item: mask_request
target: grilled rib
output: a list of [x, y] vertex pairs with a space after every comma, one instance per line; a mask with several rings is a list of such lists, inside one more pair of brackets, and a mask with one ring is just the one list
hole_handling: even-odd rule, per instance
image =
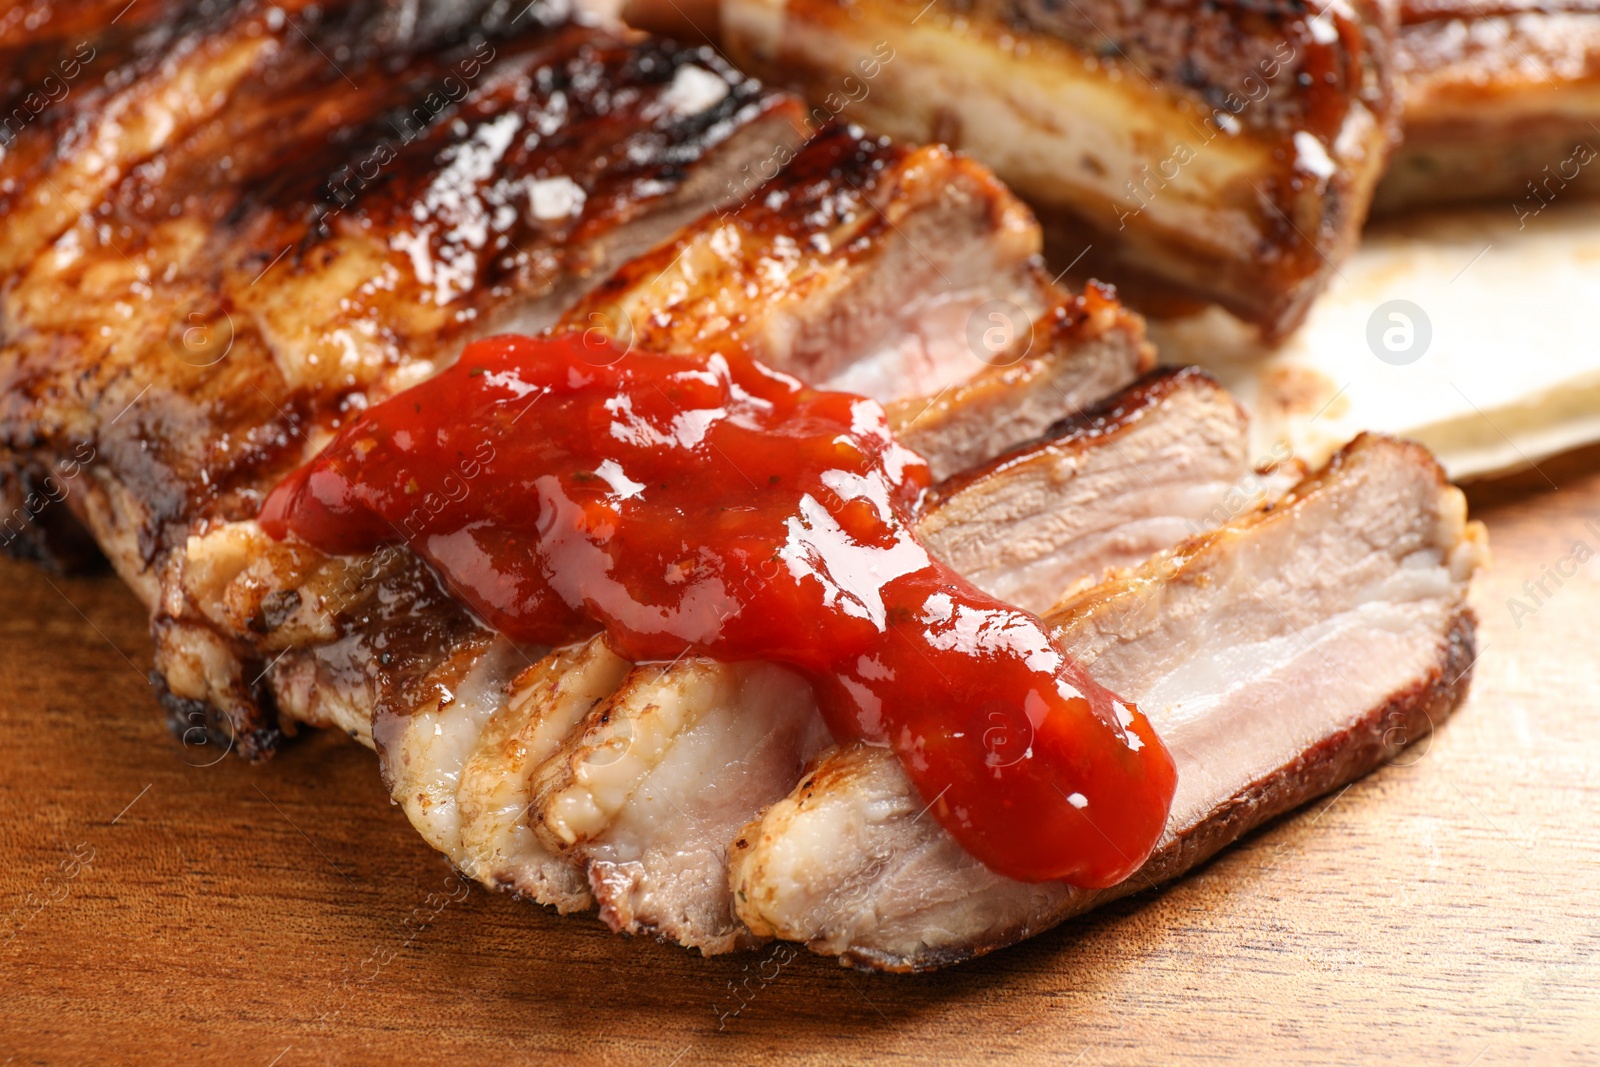
[[[782, 797], [829, 740], [798, 677], [765, 664], [626, 665], [597, 642], [565, 651], [517, 646], [487, 629], [404, 547], [342, 559], [267, 540], [251, 520], [266, 489], [352, 412], [434, 372], [469, 338], [496, 329], [583, 325], [564, 312], [621, 265], [593, 311], [628, 301], [665, 346], [682, 275], [649, 274], [627, 263], [687, 222], [681, 259], [726, 280], [773, 261], [776, 239], [745, 258], [704, 255], [709, 234], [782, 235], [807, 251], [801, 269], [716, 330], [705, 302], [678, 311], [697, 343], [751, 345], [802, 373], [865, 384], [893, 403], [896, 425], [951, 473], [1009, 447], [1130, 379], [1149, 361], [1138, 322], [1099, 289], [1071, 298], [1040, 279], [1029, 217], [982, 169], [942, 151], [913, 151], [832, 129], [799, 156], [850, 146], [874, 171], [794, 171], [748, 190], [737, 176], [796, 142], [796, 104], [738, 76], [704, 50], [675, 48], [615, 29], [536, 18], [469, 37], [452, 17], [400, 34], [384, 4], [244, 6], [180, 18], [159, 52], [131, 51], [125, 68], [63, 114], [85, 139], [47, 143], [43, 125], [19, 134], [2, 194], [25, 206], [3, 243], [0, 463], [9, 494], [44, 470], [66, 480], [65, 502], [151, 607], [162, 681], [179, 713], [209, 714], [247, 756], [265, 756], [295, 723], [337, 726], [377, 748], [386, 780], [418, 830], [470, 874], [569, 910], [598, 902], [608, 923], [720, 952], [765, 935], [733, 910], [724, 862], [739, 825]], [[1228, 487], [1214, 475], [1244, 455], [1224, 400], [1198, 377], [1179, 375], [1057, 432], [1050, 448], [1088, 434], [1109, 447], [1157, 446], [1164, 417], [1190, 418], [1213, 461], [1194, 467], [1215, 495]], [[944, 331], [993, 302], [1018, 308], [1005, 344], [962, 354]], [[925, 234], [962, 219], [960, 253], [925, 271], [896, 240], [899, 228]], [[949, 485], [943, 501], [1033, 498], [992, 485], [1045, 460], [1035, 456]], [[1170, 507], [1202, 525], [1227, 510], [1226, 497], [1177, 493]], [[906, 306], [956, 316], [898, 344]], [[878, 325], [861, 316], [897, 284], [900, 302]], [[783, 200], [838, 205], [835, 216], [773, 210]], [[434, 88], [452, 77], [464, 90], [434, 110]], [[852, 236], [835, 256], [823, 238], [840, 226]], [[26, 502], [26, 533], [42, 528]]]
[[1404, 138], [1376, 194], [1375, 210], [1396, 211], [1420, 205], [1505, 197], [1520, 217], [1537, 213], [1554, 198], [1599, 189], [1592, 164], [1600, 149], [1600, 8], [1590, 0], [1478, 3], [1471, 0], [1408, 0], [1400, 5], [1400, 28], [1395, 50], [1396, 70], [1404, 100]]
[[[1038, 278], [1038, 233], [1012, 196], [969, 162], [829, 132], [806, 159], [845, 143], [869, 165], [752, 186], [750, 173], [796, 152], [799, 104], [735, 74], [706, 49], [682, 49], [613, 28], [539, 19], [541, 7], [479, 39], [444, 27], [397, 38], [394, 9], [378, 3], [322, 8], [247, 4], [173, 22], [160, 49], [139, 52], [62, 102], [51, 123], [23, 130], [3, 163], [17, 168], [2, 192], [15, 206], [6, 235], [0, 494], [10, 506], [6, 542], [20, 548], [51, 527], [33, 487], [73, 463], [68, 505], [151, 609], [167, 703], [186, 717], [211, 709], [247, 755], [265, 754], [278, 740], [257, 665], [182, 592], [182, 549], [191, 533], [254, 514], [267, 487], [316, 448], [348, 413], [429, 376], [472, 337], [499, 329], [535, 330], [551, 324], [591, 287], [710, 207], [717, 212], [695, 232], [757, 220], [770, 234], [812, 249], [835, 228], [802, 214], [772, 214], [752, 193], [795, 192], [795, 202], [852, 204], [834, 263], [849, 266], [851, 291], [831, 302], [781, 296], [767, 321], [798, 336], [843, 337], [862, 315], [861, 295], [891, 290], [926, 308], [1025, 299], [1015, 366], [946, 344], [943, 396], [896, 391], [925, 448], [952, 441], [946, 466], [988, 455], [1135, 375], [1149, 358], [1138, 323], [1101, 294], [1072, 299]], [[960, 217], [962, 261], [1005, 267], [989, 277], [905, 270], [912, 257], [896, 227], [921, 234]], [[910, 346], [883, 355], [885, 382], [918, 353]], [[630, 299], [647, 322], [662, 291], [647, 286]], [[992, 415], [998, 399], [1019, 410], [1012, 437]], [[56, 127], [81, 129], [78, 136], [52, 140]]]
[[[392, 793], [427, 840], [473, 876], [569, 911], [600, 901], [603, 916], [620, 929], [648, 929], [712, 952], [747, 943], [728, 906], [724, 859], [728, 837], [765, 804], [780, 800], [827, 739], [805, 681], [777, 667], [686, 661], [666, 670], [628, 665], [606, 651], [601, 639], [539, 659], [540, 649], [516, 649], [434, 595], [410, 552], [397, 548], [371, 561], [328, 560], [299, 547], [270, 543], [251, 522], [215, 529], [190, 545], [188, 574], [195, 601], [219, 606], [216, 624], [288, 649], [272, 671], [285, 715], [317, 724], [340, 726], [378, 749]], [[1101, 490], [1079, 525], [1103, 534], [1102, 554], [1074, 557], [1097, 569], [1180, 524], [1211, 525], [1227, 516], [1231, 492], [1261, 487], [1244, 462], [1246, 428], [1237, 408], [1210, 380], [1195, 372], [1165, 372], [1069, 423], [1033, 452], [1074, 456]], [[995, 515], [950, 501], [1007, 498], [1020, 485], [1038, 516], [1086, 508], [1070, 471], [1039, 486], [1023, 449], [1017, 459], [950, 483], [934, 513], [951, 508], [937, 526], [951, 542], [996, 537]], [[1149, 474], [1116, 458], [1133, 453], [1173, 465], [1162, 473], [1164, 522], [1147, 523]], [[336, 612], [361, 621], [344, 637], [327, 623]], [[267, 604], [293, 604], [293, 609], [264, 620]]]
[[1003, 880], [966, 854], [935, 821], [918, 818], [924, 806], [892, 755], [862, 745], [835, 751], [735, 842], [732, 869], [737, 912], [751, 931], [806, 942], [815, 950], [861, 967], [909, 972], [945, 965], [1015, 942], [1103, 902], [1178, 876], [1262, 823], [1367, 772], [1442, 721], [1462, 697], [1475, 654], [1467, 585], [1485, 550], [1481, 525], [1465, 522], [1465, 501], [1422, 447], [1370, 435], [1359, 439], [1279, 502], [1162, 554], [1134, 571], [1070, 598], [1046, 615], [1061, 644], [1102, 680], [1141, 705], [1179, 762], [1179, 788], [1162, 841], [1139, 874], [1109, 891]]
[[[1044, 216], [1063, 267], [1090, 247], [1083, 263], [1103, 278], [1216, 302], [1277, 336], [1296, 325], [1354, 243], [1395, 135], [1399, 109], [1390, 81], [1391, 16], [1377, 4], [1054, 3], [1037, 0], [971, 0], [937, 5], [901, 0], [721, 0], [715, 19], [728, 52], [743, 69], [805, 92], [818, 115], [842, 112], [873, 129], [916, 142], [948, 142], [988, 164]], [[637, 0], [625, 10], [643, 25], [681, 26], [682, 8], [659, 0]]]
[[185, 540], [204, 524], [253, 516], [276, 477], [308, 456], [347, 413], [431, 374], [473, 336], [501, 328], [539, 329], [624, 261], [724, 199], [731, 177], [799, 137], [796, 103], [732, 72], [708, 50], [684, 50], [620, 30], [526, 17], [485, 39], [443, 31], [398, 42], [384, 30], [400, 12], [376, 3], [318, 9], [248, 4], [172, 28], [164, 48], [102, 72], [21, 133], [6, 156], [8, 224], [0, 250], [5, 350], [0, 360], [0, 495], [7, 504], [6, 543], [23, 546], [45, 528], [26, 490], [54, 474], [67, 504], [152, 611], [158, 670], [172, 705], [185, 715], [210, 707], [246, 755], [263, 755], [277, 743], [277, 727], [233, 640], [215, 633], [195, 605], [184, 601], [177, 573]]
[[[588, 906], [591, 894], [614, 929], [652, 933], [711, 953], [751, 943], [751, 934], [734, 920], [724, 872], [728, 844], [742, 823], [781, 797], [828, 740], [805, 681], [778, 667], [690, 660], [666, 668], [644, 666], [622, 676], [597, 639], [581, 651], [556, 652], [517, 681], [506, 710], [484, 720], [474, 706], [433, 709], [407, 723], [407, 734], [430, 746], [441, 734], [471, 746], [456, 803], [429, 783], [450, 781], [460, 763], [389, 762], [398, 801], [460, 817], [460, 831], [429, 838], [459, 864], [488, 883], [511, 886], [565, 911]], [[1166, 506], [1176, 521], [1205, 527], [1224, 518], [1233, 486], [1215, 475], [1244, 476], [1245, 428], [1235, 406], [1207, 378], [1178, 371], [1137, 386], [1060, 433], [1040, 450], [1079, 457], [1086, 472], [1119, 471], [1120, 477], [1101, 477], [1099, 496], [1086, 503], [1070, 475], [1039, 488], [1025, 462], [1001, 463], [952, 487], [945, 497], [1007, 498], [1017, 486], [1032, 496], [1037, 515], [1088, 510], [1080, 522], [1105, 534], [1106, 555], [1076, 557], [1095, 568], [1159, 534], [1139, 512], [1148, 505], [1148, 475], [1114, 457], [1134, 450], [1147, 460], [1181, 441], [1218, 458], [1189, 464], [1174, 457], [1174, 470], [1157, 473], [1170, 492]], [[994, 515], [972, 508], [939, 524], [949, 539], [995, 537]], [[501, 799], [495, 808], [474, 808], [467, 798], [492, 791]], [[534, 834], [512, 826], [527, 816]], [[577, 670], [570, 685], [559, 680], [568, 669]], [[1081, 576], [1063, 573], [1063, 587]], [[562, 694], [586, 693], [579, 703]]]

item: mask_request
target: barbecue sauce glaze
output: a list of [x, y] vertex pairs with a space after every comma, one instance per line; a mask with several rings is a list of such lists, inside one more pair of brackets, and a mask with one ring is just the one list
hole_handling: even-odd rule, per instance
[[1106, 888], [1127, 878], [1151, 852], [1164, 826], [1176, 782], [1174, 763], [1142, 714], [1094, 682], [1056, 647], [1041, 620], [985, 594], [929, 555], [913, 536], [913, 518], [931, 477], [922, 459], [894, 442], [879, 404], [851, 394], [813, 390], [740, 355], [668, 356], [623, 351], [594, 334], [549, 338], [502, 336], [476, 342], [442, 375], [370, 408], [269, 495], [260, 522], [274, 538], [296, 537], [329, 554], [363, 553], [388, 543], [408, 543], [486, 621], [513, 640], [559, 646], [602, 631], [617, 653], [633, 661], [670, 660], [684, 654], [786, 663], [810, 680], [833, 736], [888, 744], [898, 755], [937, 819], [986, 865], [1012, 878]]

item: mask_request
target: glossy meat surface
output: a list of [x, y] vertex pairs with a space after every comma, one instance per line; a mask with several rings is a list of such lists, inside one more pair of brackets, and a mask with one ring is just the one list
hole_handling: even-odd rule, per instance
[[[176, 591], [176, 555], [200, 524], [253, 516], [273, 480], [321, 444], [347, 413], [434, 372], [470, 337], [497, 328], [539, 329], [620, 263], [719, 201], [728, 175], [796, 137], [795, 105], [732, 72], [709, 51], [681, 50], [625, 31], [527, 18], [466, 37], [449, 26], [399, 42], [385, 30], [397, 12], [375, 4], [300, 11], [245, 5], [172, 27], [164, 47], [76, 90], [19, 135], [5, 157], [8, 224], [0, 256], [4, 276], [0, 424], [8, 498], [50, 472], [70, 482], [64, 500], [152, 609], [160, 670], [174, 698], [213, 704], [249, 754], [271, 749], [276, 729], [232, 639], [213, 633]], [[39, 534], [26, 499], [8, 541], [26, 542]]]
[[[1396, 132], [1399, 108], [1390, 73], [1391, 10], [1373, 4], [1060, 4], [1013, 0], [927, 6], [908, 0], [722, 0], [719, 29], [731, 56], [746, 69], [801, 91], [823, 112], [841, 111], [875, 130], [911, 140], [947, 142], [984, 162], [1036, 207], [1053, 233], [1057, 261], [1146, 288], [1155, 303], [1188, 296], [1213, 301], [1276, 336], [1295, 326], [1354, 243]], [[635, 3], [628, 10], [645, 21], [665, 4]]]

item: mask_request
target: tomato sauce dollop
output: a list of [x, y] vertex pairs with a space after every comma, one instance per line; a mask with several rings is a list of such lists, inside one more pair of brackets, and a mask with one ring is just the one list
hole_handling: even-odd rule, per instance
[[977, 858], [1006, 877], [1098, 888], [1118, 884], [1142, 864], [1162, 832], [1177, 780], [1172, 759], [1141, 712], [1096, 683], [1056, 646], [1042, 621], [979, 590], [924, 550], [912, 533], [916, 510], [931, 477], [924, 462], [893, 439], [879, 404], [855, 395], [815, 390], [740, 355], [669, 356], [629, 351], [576, 334], [547, 338], [504, 336], [476, 342], [444, 373], [367, 410], [268, 497], [260, 522], [274, 538], [296, 537], [329, 554], [357, 554], [402, 541], [418, 552], [483, 619], [513, 640], [559, 646], [603, 631], [616, 653], [635, 661], [671, 660], [683, 654], [785, 663], [809, 679], [834, 738], [886, 744], [898, 755], [934, 815]]

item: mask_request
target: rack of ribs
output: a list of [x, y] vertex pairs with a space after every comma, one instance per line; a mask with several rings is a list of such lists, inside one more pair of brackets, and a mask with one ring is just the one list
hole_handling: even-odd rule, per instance
[[[812, 130], [802, 103], [737, 73], [715, 54], [539, 6], [514, 15], [446, 5], [420, 23], [381, 3], [188, 6], [170, 3], [134, 34], [96, 38], [107, 66], [17, 131], [0, 160], [6, 231], [0, 241], [0, 534], [12, 550], [65, 566], [97, 547], [150, 609], [158, 691], [178, 727], [260, 760], [304, 727], [340, 728], [376, 750], [386, 785], [418, 831], [470, 876], [569, 912], [594, 907], [615, 930], [649, 933], [712, 953], [788, 937], [857, 966], [921, 970], [1024, 938], [1104, 898], [1049, 883], [1014, 883], [992, 874], [918, 813], [898, 763], [873, 747], [835, 747], [805, 680], [770, 662], [627, 663], [598, 638], [557, 649], [515, 644], [476, 617], [405, 543], [346, 557], [267, 537], [256, 520], [267, 492], [357, 414], [446, 368], [467, 341], [500, 331], [589, 331], [657, 353], [736, 347], [803, 381], [867, 394], [940, 478], [915, 520], [924, 542], [975, 585], [1044, 613], [1059, 643], [1149, 709], [1186, 769], [1166, 837], [1128, 889], [1173, 876], [1262, 821], [1372, 768], [1455, 706], [1472, 662], [1472, 619], [1462, 600], [1483, 539], [1425, 451], [1381, 438], [1362, 439], [1321, 473], [1250, 465], [1244, 413], [1201, 372], [1153, 369], [1141, 322], [1099, 285], [1069, 294], [1043, 270], [1041, 230], [1027, 208], [983, 167], [943, 147], [917, 148], [832, 121]], [[1311, 681], [1319, 699], [1285, 701]], [[1385, 669], [1364, 669], [1383, 641]]]

